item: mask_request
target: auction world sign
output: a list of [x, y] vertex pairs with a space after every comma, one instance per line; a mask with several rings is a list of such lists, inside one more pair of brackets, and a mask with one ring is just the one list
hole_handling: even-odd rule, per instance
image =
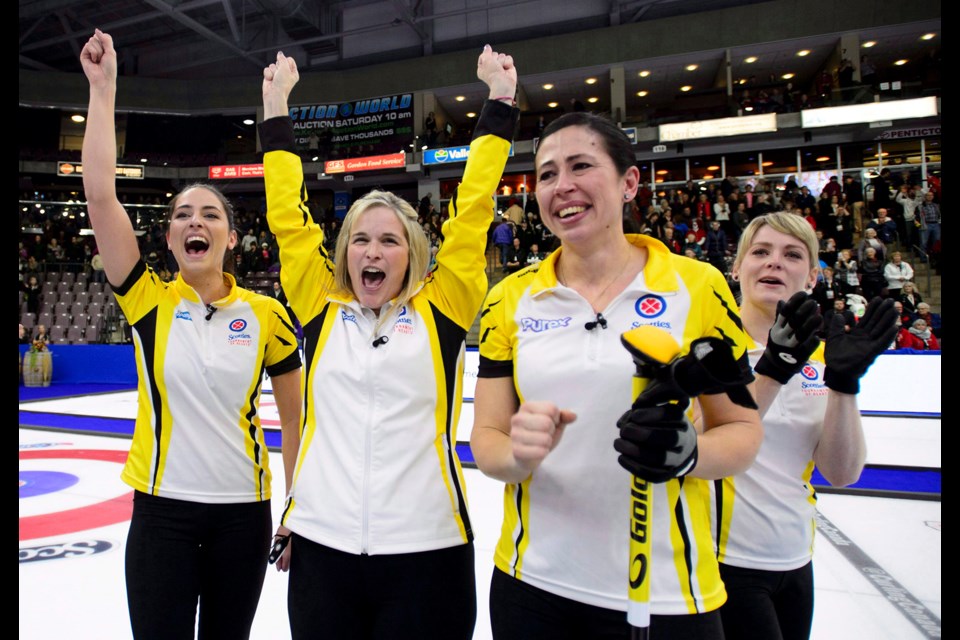
[[291, 107], [289, 113], [293, 121], [298, 147], [315, 150], [327, 159], [389, 154], [406, 149], [414, 140], [414, 125], [412, 95], [408, 93], [333, 104], [316, 104]]

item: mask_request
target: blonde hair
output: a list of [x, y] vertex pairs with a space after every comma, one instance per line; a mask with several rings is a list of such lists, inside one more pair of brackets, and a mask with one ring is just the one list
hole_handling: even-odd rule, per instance
[[421, 280], [425, 277], [430, 260], [430, 251], [429, 242], [417, 219], [417, 213], [410, 204], [392, 193], [375, 189], [354, 202], [344, 219], [337, 240], [334, 259], [335, 263], [334, 276], [336, 286], [343, 292], [356, 296], [350, 277], [346, 256], [353, 227], [360, 216], [373, 208], [384, 207], [394, 212], [403, 227], [408, 246], [408, 267], [401, 290], [396, 297], [396, 305], [401, 306], [407, 303], [417, 291]]
[[819, 252], [819, 244], [814, 231], [810, 224], [802, 217], [784, 212], [774, 212], [756, 218], [750, 222], [743, 232], [738, 243], [737, 254], [735, 259], [734, 268], [739, 268], [747, 250], [757, 234], [763, 227], [768, 226], [774, 230], [800, 240], [807, 248], [809, 257], [810, 269], [819, 268], [818, 256]]

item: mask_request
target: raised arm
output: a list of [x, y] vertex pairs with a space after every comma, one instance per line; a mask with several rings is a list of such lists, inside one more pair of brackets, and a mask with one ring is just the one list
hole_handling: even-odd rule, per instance
[[829, 390], [828, 401], [822, 433], [814, 455], [818, 470], [833, 486], [844, 486], [857, 482], [865, 464], [866, 448], [857, 400], [860, 380], [874, 360], [884, 351], [897, 334], [896, 320], [898, 316], [892, 300], [875, 298], [868, 306], [861, 320], [848, 332], [838, 315], [827, 329], [824, 381]]
[[288, 97], [300, 78], [295, 60], [279, 52], [275, 62], [264, 69], [262, 87], [265, 120], [259, 127], [260, 140], [264, 150], [264, 164], [268, 222], [272, 232], [276, 235], [280, 251], [281, 282], [291, 308], [304, 325], [318, 314], [325, 299], [325, 293], [333, 288], [333, 264], [323, 247], [324, 237], [321, 227], [313, 221], [306, 203], [307, 198], [301, 159], [294, 152], [294, 131], [288, 108]]
[[466, 329], [471, 325], [487, 291], [485, 248], [487, 235], [494, 213], [493, 197], [502, 176], [519, 112], [513, 105], [517, 82], [517, 72], [511, 56], [494, 51], [486, 45], [478, 58], [477, 75], [488, 87], [488, 100], [484, 105], [475, 129], [462, 181], [449, 205], [449, 218], [442, 227], [440, 248], [436, 258], [437, 265], [425, 291], [430, 300], [438, 303], [449, 317]]
[[115, 185], [117, 146], [114, 120], [117, 71], [117, 55], [110, 35], [97, 30], [81, 51], [81, 64], [90, 85], [90, 95], [86, 129], [82, 150], [83, 182], [89, 215], [108, 281], [115, 286], [122, 284], [141, 257], [130, 219], [117, 197]]
[[288, 102], [289, 95], [299, 80], [299, 74], [295, 59], [285, 56], [282, 52], [278, 52], [276, 61], [264, 69], [262, 87], [264, 111], [264, 119], [267, 120], [271, 118], [289, 115]]

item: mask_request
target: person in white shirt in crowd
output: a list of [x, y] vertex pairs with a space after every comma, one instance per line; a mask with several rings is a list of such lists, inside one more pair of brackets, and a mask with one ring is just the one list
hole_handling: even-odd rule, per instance
[[902, 288], [904, 283], [912, 280], [914, 275], [914, 271], [910, 264], [904, 261], [900, 252], [894, 252], [891, 256], [891, 261], [886, 264], [884, 268], [884, 276], [887, 281], [888, 297], [895, 299], [899, 297]]

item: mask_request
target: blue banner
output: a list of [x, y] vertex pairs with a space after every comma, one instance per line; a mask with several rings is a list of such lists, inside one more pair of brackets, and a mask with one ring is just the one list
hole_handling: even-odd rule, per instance
[[[457, 147], [452, 147], [436, 149], [430, 149], [423, 151], [423, 156], [422, 165], [454, 164], [466, 161], [469, 153], [469, 146], [461, 146]], [[512, 144], [509, 153], [510, 158], [514, 156], [514, 149]]]

